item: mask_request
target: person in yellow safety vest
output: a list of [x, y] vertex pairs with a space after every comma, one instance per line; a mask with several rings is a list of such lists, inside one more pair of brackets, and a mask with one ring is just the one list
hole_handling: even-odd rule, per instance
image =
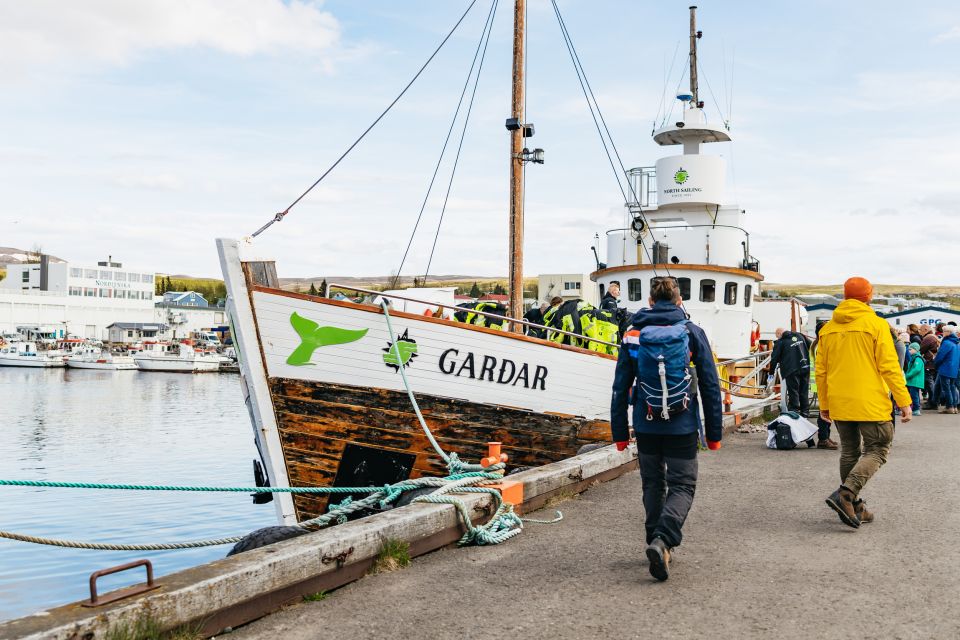
[[[592, 318], [593, 322], [591, 327], [588, 331], [588, 336], [604, 342], [615, 344], [619, 344], [619, 326], [616, 321], [616, 314], [610, 311], [606, 311], [601, 309], [594, 309], [592, 313]], [[588, 347], [591, 350], [601, 353], [605, 353], [618, 356], [619, 352], [618, 347], [605, 344], [600, 342], [590, 341]]]
[[506, 315], [506, 308], [502, 304], [491, 301], [484, 301], [480, 302], [468, 303], [458, 305], [459, 309], [454, 315], [455, 320], [463, 323], [468, 324], [495, 329], [503, 329], [503, 321], [496, 318], [492, 318], [483, 314], [477, 313], [475, 311], [484, 311], [500, 315]]
[[565, 301], [556, 308], [552, 307], [544, 314], [546, 325], [571, 333], [585, 337], [581, 338], [553, 331], [548, 333], [548, 339], [559, 344], [565, 344], [583, 348], [587, 346], [590, 334], [593, 330], [593, 320], [592, 316], [593, 306], [580, 299]]

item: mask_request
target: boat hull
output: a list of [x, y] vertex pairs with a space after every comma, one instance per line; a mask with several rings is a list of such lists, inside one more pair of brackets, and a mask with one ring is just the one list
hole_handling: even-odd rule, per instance
[[0, 358], [0, 366], [37, 368], [61, 368], [65, 366], [65, 362], [58, 360], [51, 361], [33, 358], [23, 358], [19, 359], [13, 358]]
[[216, 362], [183, 360], [176, 358], [139, 358], [135, 358], [136, 367], [142, 371], [171, 372], [197, 373], [218, 371], [220, 363]]
[[134, 362], [118, 362], [102, 361], [104, 362], [76, 360], [67, 358], [66, 365], [68, 368], [83, 369], [106, 370], [137, 370], [139, 366]]

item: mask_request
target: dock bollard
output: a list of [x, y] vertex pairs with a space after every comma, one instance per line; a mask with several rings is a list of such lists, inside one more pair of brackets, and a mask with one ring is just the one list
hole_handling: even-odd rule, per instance
[[508, 456], [501, 452], [501, 442], [488, 442], [488, 456], [481, 459], [480, 463], [482, 467], [486, 468], [495, 464], [507, 462]]
[[[481, 485], [482, 486], [495, 489], [500, 493], [504, 502], [516, 506], [522, 505], [523, 501], [523, 483], [515, 481], [502, 479], [498, 482]], [[488, 455], [480, 460], [482, 467], [486, 468], [499, 463], [506, 463], [508, 458], [507, 454], [501, 452], [502, 443], [498, 442], [488, 442]]]

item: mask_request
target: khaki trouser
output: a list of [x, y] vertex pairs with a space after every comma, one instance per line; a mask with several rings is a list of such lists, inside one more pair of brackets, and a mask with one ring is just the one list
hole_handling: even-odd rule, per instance
[[835, 421], [841, 443], [840, 466], [840, 475], [842, 484], [856, 495], [860, 493], [866, 483], [886, 461], [893, 441], [894, 427], [892, 421], [876, 422]]

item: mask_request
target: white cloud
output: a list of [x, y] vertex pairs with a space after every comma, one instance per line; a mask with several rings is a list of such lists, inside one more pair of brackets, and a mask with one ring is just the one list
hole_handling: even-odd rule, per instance
[[89, 0], [82, 2], [62, 2], [55, 0], [31, 0], [27, 2], [5, 2], [0, 5], [0, 57], [16, 65], [7, 72], [23, 71], [35, 65], [90, 60], [122, 66], [148, 50], [201, 47], [243, 56], [291, 50], [321, 53], [339, 44], [340, 25], [329, 12], [321, 11], [317, 3], [295, 0], [287, 3], [277, 0]]
[[126, 175], [112, 176], [111, 181], [115, 184], [124, 188], [135, 189], [157, 190], [170, 191], [180, 191], [183, 187], [183, 182], [178, 176], [165, 173], [159, 174], [135, 175]]
[[933, 42], [936, 44], [947, 41], [953, 40], [960, 39], [960, 26], [955, 26], [950, 29], [934, 37]]

